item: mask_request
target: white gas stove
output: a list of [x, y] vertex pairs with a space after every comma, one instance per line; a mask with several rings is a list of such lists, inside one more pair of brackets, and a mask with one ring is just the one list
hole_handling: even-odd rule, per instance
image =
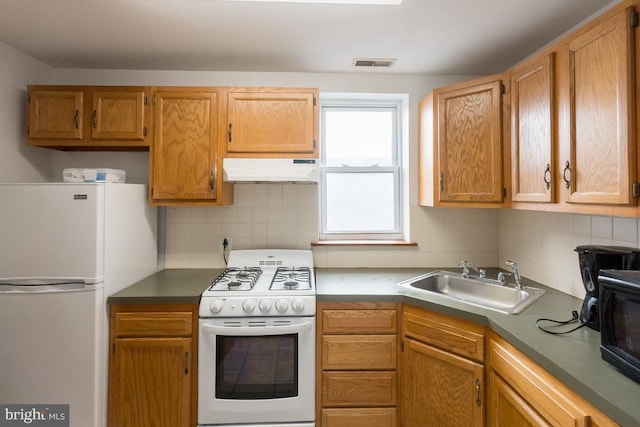
[[258, 250], [234, 250], [229, 253], [228, 268], [214, 280], [208, 289], [202, 294], [199, 311], [200, 318], [228, 317], [315, 316], [315, 283], [312, 252], [307, 250], [260, 249]]

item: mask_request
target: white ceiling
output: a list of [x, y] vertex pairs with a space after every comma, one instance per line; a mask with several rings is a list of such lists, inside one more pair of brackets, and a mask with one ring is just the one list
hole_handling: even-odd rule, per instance
[[[236, 71], [309, 72], [367, 72], [482, 75], [503, 71], [601, 9], [620, 0], [403, 0], [401, 6], [381, 6], [291, 3], [237, 2], [220, 0], [0, 0], [0, 40], [54, 67], [75, 68]], [[353, 58], [396, 58], [395, 65], [387, 69], [357, 69], [352, 66]]]

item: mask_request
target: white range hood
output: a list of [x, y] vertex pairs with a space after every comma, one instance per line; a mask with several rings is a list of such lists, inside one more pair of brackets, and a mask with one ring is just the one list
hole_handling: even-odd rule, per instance
[[285, 182], [318, 183], [320, 174], [319, 163], [317, 159], [267, 158], [223, 158], [223, 181], [235, 183], [250, 182]]

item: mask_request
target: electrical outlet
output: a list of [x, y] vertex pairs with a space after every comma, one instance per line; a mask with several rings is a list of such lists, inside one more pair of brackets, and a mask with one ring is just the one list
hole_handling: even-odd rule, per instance
[[228, 237], [221, 237], [220, 240], [220, 253], [222, 253], [230, 251], [232, 247], [232, 239]]

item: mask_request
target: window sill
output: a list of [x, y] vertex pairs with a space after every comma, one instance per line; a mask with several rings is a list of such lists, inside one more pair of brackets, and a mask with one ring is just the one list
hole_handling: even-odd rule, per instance
[[311, 246], [417, 246], [417, 243], [403, 240], [320, 240], [322, 241], [311, 242]]

